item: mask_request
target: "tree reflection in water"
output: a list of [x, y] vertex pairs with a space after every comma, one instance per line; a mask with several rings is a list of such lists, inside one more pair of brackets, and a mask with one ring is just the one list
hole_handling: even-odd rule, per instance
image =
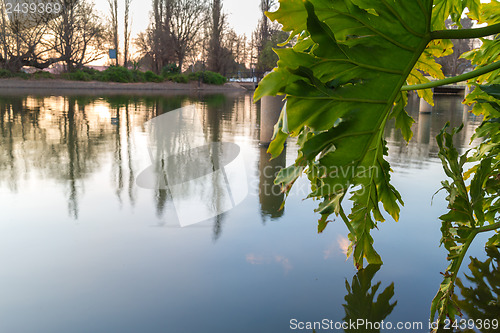
[[[353, 277], [350, 285], [346, 278], [345, 283], [347, 294], [343, 299], [347, 302], [343, 305], [345, 313], [342, 324], [348, 328], [343, 331], [349, 333], [376, 333], [381, 331], [377, 325], [386, 319], [393, 311], [397, 304], [397, 300], [391, 303], [391, 301], [394, 296], [394, 284], [393, 282], [381, 292], [377, 294], [381, 285], [380, 281], [373, 285], [373, 279], [382, 266], [370, 264], [366, 268], [359, 270]], [[350, 323], [358, 323], [358, 320], [362, 320], [366, 323], [371, 323], [365, 326], [361, 325], [348, 327]], [[313, 333], [319, 332], [314, 329]]]
[[[397, 304], [397, 300], [392, 303], [390, 302], [394, 296], [394, 283], [392, 283], [376, 296], [382, 282], [373, 283], [372, 281], [375, 275], [380, 269], [381, 265], [368, 265], [366, 268], [362, 269], [354, 276], [350, 285], [346, 279], [347, 294], [345, 297], [346, 304], [343, 305], [346, 315], [343, 319], [346, 322], [355, 322], [359, 319], [372, 323], [379, 323], [386, 319], [392, 312]], [[354, 330], [350, 329], [345, 330], [346, 333], [353, 332], [379, 332], [379, 329], [371, 329], [366, 327]]]
[[271, 159], [271, 155], [267, 152], [267, 148], [263, 147], [259, 147], [259, 163], [258, 167], [259, 173], [259, 200], [261, 211], [262, 220], [264, 225], [267, 220], [272, 220], [277, 219], [283, 216], [285, 208], [282, 204], [285, 197], [284, 192], [282, 192], [280, 185], [276, 185], [274, 181], [280, 170], [286, 166], [286, 150], [280, 155], [277, 158]]
[[0, 158], [0, 181], [6, 181], [12, 191], [17, 192], [20, 186], [33, 174], [43, 178], [50, 178], [63, 185], [67, 198], [68, 214], [76, 220], [79, 215], [79, 199], [84, 189], [84, 180], [97, 170], [101, 156], [110, 140], [110, 136], [103, 135], [108, 128], [108, 124], [95, 121], [92, 127], [87, 111], [88, 103], [83, 102], [77, 97], [45, 97], [1, 96], [0, 101], [0, 144], [2, 151]]
[[[480, 321], [485, 322], [495, 320], [500, 320], [500, 272], [499, 268], [500, 260], [500, 251], [495, 247], [486, 247], [486, 251], [488, 258], [484, 261], [471, 257], [471, 262], [468, 267], [470, 271], [465, 276], [465, 280], [461, 279], [457, 279], [457, 286], [460, 290], [461, 298], [455, 300], [466, 318], [470, 318], [476, 321]], [[496, 332], [500, 331], [499, 327], [490, 327], [487, 330], [486, 326], [478, 330], [484, 333], [489, 332]], [[474, 330], [465, 330], [461, 332], [474, 332]]]

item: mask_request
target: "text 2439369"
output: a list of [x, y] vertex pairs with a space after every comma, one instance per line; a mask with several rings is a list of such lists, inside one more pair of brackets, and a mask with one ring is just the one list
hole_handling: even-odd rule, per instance
[[39, 15], [50, 14], [48, 15], [56, 14], [56, 15], [61, 13], [63, 9], [62, 5], [59, 1], [27, 0], [25, 1], [6, 1], [5, 6], [6, 13], [9, 15], [24, 15], [35, 14]]

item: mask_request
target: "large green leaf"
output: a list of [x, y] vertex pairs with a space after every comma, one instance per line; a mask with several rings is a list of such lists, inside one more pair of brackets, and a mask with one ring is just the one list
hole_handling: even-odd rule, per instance
[[[382, 208], [397, 221], [402, 200], [399, 194], [390, 183], [390, 167], [385, 159], [387, 149], [383, 134], [388, 119], [393, 118], [406, 140], [411, 140], [413, 119], [404, 111], [407, 101], [406, 91], [416, 84], [427, 83], [415, 88], [424, 89], [418, 94], [432, 104], [432, 91], [428, 88], [469, 78], [473, 75], [445, 79], [435, 58], [451, 54], [453, 44], [444, 38], [470, 38], [498, 33], [500, 1], [483, 4], [478, 0], [280, 0], [280, 9], [268, 16], [282, 24], [284, 30], [290, 32], [290, 40], [297, 37], [295, 46], [276, 51], [279, 57], [278, 66], [261, 83], [255, 93], [256, 100], [266, 95], [285, 94], [287, 102], [275, 130], [275, 138], [269, 149], [273, 156], [280, 154], [287, 136], [298, 136], [299, 153], [294, 165], [283, 170], [276, 180], [287, 194], [301, 173], [305, 173], [312, 184], [309, 197], [321, 201], [316, 211], [321, 215], [317, 231], [322, 232], [330, 221], [329, 215], [340, 215], [348, 228], [351, 243], [348, 252], [359, 269], [367, 258], [368, 263], [380, 264], [382, 260], [373, 247], [372, 229], [385, 219]], [[449, 212], [441, 217], [442, 243], [448, 251], [450, 264], [444, 274], [444, 280], [431, 306], [431, 317], [437, 313], [441, 324], [446, 315], [452, 318], [460, 313], [452, 299], [457, 274], [468, 248], [477, 234], [500, 229], [499, 213], [500, 163], [498, 156], [500, 144], [500, 106], [499, 102], [500, 70], [490, 64], [499, 62], [500, 40], [484, 38], [482, 47], [462, 55], [478, 67], [474, 81], [469, 83], [478, 87], [466, 97], [466, 103], [475, 103], [474, 113], [484, 115], [484, 122], [477, 130], [475, 138], [483, 138], [484, 142], [475, 151], [474, 156], [460, 155], [453, 145], [453, 135], [444, 131], [437, 137], [444, 171], [451, 180], [442, 183], [447, 193]], [[460, 29], [460, 19], [467, 7], [470, 17], [489, 26], [475, 31], [438, 31], [445, 28], [444, 22], [449, 16]], [[345, 214], [343, 201], [347, 196], [353, 204], [350, 214]], [[500, 245], [500, 233], [496, 232], [487, 243], [496, 246]], [[473, 168], [464, 173], [465, 162], [474, 163]], [[429, 83], [429, 77], [443, 81]], [[401, 88], [406, 82], [410, 87]], [[469, 185], [464, 181], [471, 177]]]
[[[499, 153], [500, 149], [500, 118], [491, 118], [492, 114], [488, 114], [482, 124], [476, 131], [476, 139], [482, 138], [483, 142], [473, 150], [474, 154], [469, 157], [469, 151], [460, 156], [457, 150], [453, 145], [453, 137], [461, 128], [455, 129], [450, 135], [445, 129], [436, 137], [440, 149], [439, 153], [446, 175], [452, 180], [443, 182], [443, 188], [449, 193], [447, 198], [449, 211], [440, 217], [442, 221], [442, 243], [448, 252], [449, 265], [444, 273], [444, 278], [436, 295], [432, 302], [431, 311], [431, 320], [437, 313], [438, 321], [442, 323], [447, 315], [453, 319], [460, 314], [454, 295], [454, 289], [460, 267], [469, 247], [478, 233], [496, 231], [487, 244], [492, 246], [498, 245], [500, 239], [498, 231], [500, 227], [499, 219], [500, 205], [500, 180], [498, 176], [500, 171]], [[480, 91], [492, 97], [493, 101], [477, 100], [477, 104], [487, 104], [498, 114], [500, 107], [499, 100], [494, 97], [499, 93], [495, 85], [481, 87]], [[463, 169], [466, 162], [474, 164], [469, 171], [464, 173]], [[466, 184], [466, 179], [470, 179], [469, 187]]]
[[263, 79], [255, 93], [256, 100], [265, 95], [285, 94], [287, 102], [286, 112], [288, 131], [283, 131], [278, 127], [276, 133], [280, 135], [269, 151], [275, 156], [281, 152], [286, 132], [295, 137], [307, 129], [308, 135], [303, 139], [294, 170], [285, 170], [278, 180], [286, 191], [296, 178], [287, 176], [290, 172], [295, 175], [296, 169], [305, 170], [312, 184], [311, 197], [322, 200], [318, 211], [321, 215], [319, 231], [325, 228], [329, 214], [340, 214], [344, 197], [349, 196], [355, 205], [348, 217], [342, 215], [350, 230], [351, 248], [355, 265], [361, 268], [365, 257], [369, 263], [381, 263], [381, 258], [374, 249], [370, 231], [384, 219], [379, 203], [397, 221], [402, 201], [400, 195], [390, 183], [390, 165], [383, 159], [387, 152], [383, 135], [388, 118], [393, 117], [406, 138], [410, 140], [412, 119], [405, 113], [406, 95], [399, 91], [418, 62], [421, 69], [441, 77], [440, 68], [433, 62], [432, 49], [428, 55], [421, 56], [429, 42], [432, 6], [431, 0], [344, 0], [281, 1], [279, 10], [268, 15], [283, 25], [283, 29], [299, 36], [299, 40], [294, 47], [276, 50], [280, 60], [274, 71]]

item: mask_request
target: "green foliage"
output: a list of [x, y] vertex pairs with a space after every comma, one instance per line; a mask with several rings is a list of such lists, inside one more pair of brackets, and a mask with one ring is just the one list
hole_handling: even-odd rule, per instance
[[21, 71], [21, 72], [16, 73], [15, 72], [13, 77], [20, 78], [26, 80], [30, 79], [31, 77], [31, 75], [27, 73]]
[[[277, 127], [275, 142], [270, 147], [270, 153], [274, 156], [280, 154], [287, 136], [302, 136], [300, 154], [293, 168], [304, 170], [311, 181], [312, 187], [310, 197], [322, 201], [317, 211], [321, 214], [320, 225], [325, 225], [329, 216], [334, 213], [342, 215], [342, 202], [347, 195], [355, 204], [348, 219], [343, 220], [349, 226], [351, 245], [349, 253], [353, 254], [355, 265], [362, 268], [364, 257], [371, 264], [381, 264], [381, 259], [373, 247], [373, 240], [369, 232], [384, 220], [379, 204], [397, 221], [399, 216], [399, 206], [403, 203], [399, 194], [390, 183], [389, 165], [383, 157], [388, 153], [383, 137], [385, 125], [390, 117], [394, 117], [407, 138], [411, 137], [411, 119], [404, 110], [407, 95], [400, 91], [430, 40], [428, 23], [431, 15], [431, 1], [400, 2], [358, 1], [295, 1], [281, 2], [280, 10], [270, 14], [271, 19], [277, 19], [291, 35], [302, 33], [294, 47], [275, 50], [279, 57], [278, 67], [262, 81], [255, 94], [256, 100], [265, 95], [285, 94], [287, 101], [286, 109], [287, 128]], [[287, 190], [292, 186], [296, 178], [280, 184]]]
[[174, 82], [179, 83], [183, 83], [185, 84], [190, 82], [188, 81], [190, 81], [188, 76], [184, 74], [176, 74], [168, 77], [168, 79]]
[[227, 82], [227, 78], [223, 76], [218, 73], [210, 71], [201, 71], [197, 72], [193, 72], [188, 74], [188, 77], [190, 81], [196, 81], [201, 80], [202, 83], [216, 85], [222, 85], [226, 83]]
[[80, 70], [88, 74], [93, 78], [97, 78], [101, 73], [101, 72], [95, 69], [91, 68], [90, 68], [85, 67]]
[[[500, 61], [500, 40], [498, 37], [495, 39], [481, 39], [483, 44], [480, 48], [471, 51], [464, 54], [463, 57], [470, 60], [477, 68], [483, 68], [489, 65]], [[500, 17], [498, 14], [500, 11], [500, 2], [493, 2], [488, 4], [483, 4], [481, 10], [482, 15], [474, 17], [472, 18], [479, 20], [480, 23], [486, 23], [491, 25], [500, 23]], [[472, 86], [478, 87], [478, 83], [487, 82], [493, 85], [500, 85], [500, 68], [483, 75], [468, 82]], [[466, 97], [465, 102], [470, 105], [477, 100], [490, 101], [495, 102], [495, 99], [482, 89], [474, 89], [474, 91]], [[474, 105], [473, 112], [477, 115], [488, 115], [492, 110], [492, 106], [487, 103], [477, 103]]]
[[258, 71], [264, 71], [262, 72], [268, 71], [274, 68], [278, 60], [278, 56], [273, 49], [277, 48], [281, 48], [280, 43], [282, 43], [288, 39], [288, 34], [283, 31], [279, 31], [271, 35], [273, 36], [265, 43], [257, 61], [257, 67]]
[[199, 71], [195, 72], [190, 72], [187, 74], [190, 81], [196, 81], [200, 80], [201, 76], [201, 73], [203, 72], [198, 72]]
[[[134, 69], [130, 71], [132, 75], [133, 79], [133, 82], [144, 82], [148, 81], [146, 78], [146, 73], [136, 69]], [[161, 77], [161, 81], [151, 81], [152, 82], [160, 82], [164, 80]], [[156, 76], [154, 76], [152, 77], [156, 80]]]
[[468, 8], [474, 15], [478, 15], [481, 4], [480, 5], [480, 0], [457, 0], [453, 1], [445, 0], [434, 0], [434, 14], [432, 18], [432, 26], [433, 30], [445, 29], [445, 21], [449, 17], [461, 28], [460, 20], [465, 9]]
[[64, 73], [62, 76], [64, 79], [76, 81], [92, 81], [93, 79], [92, 75], [82, 70], [76, 70], [76, 71], [68, 73]]
[[203, 71], [205, 72], [201, 72], [202, 82], [206, 84], [218, 85], [222, 85], [226, 83], [227, 82], [227, 78], [217, 73], [210, 71]]
[[[413, 1], [379, 0], [282, 0], [277, 11], [267, 15], [273, 20], [277, 20], [292, 38], [298, 36], [297, 43], [290, 47], [274, 50], [279, 57], [276, 68], [262, 80], [255, 94], [256, 101], [266, 95], [286, 95], [286, 104], [278, 121], [269, 151], [275, 157], [281, 153], [288, 136], [298, 136], [299, 151], [295, 164], [281, 171], [275, 180], [287, 195], [300, 174], [306, 173], [311, 185], [310, 198], [320, 201], [316, 211], [320, 214], [317, 230], [324, 231], [332, 214], [340, 216], [348, 228], [350, 244], [348, 255], [352, 255], [357, 268], [362, 268], [365, 259], [371, 264], [381, 264], [381, 259], [373, 247], [372, 229], [385, 220], [382, 209], [397, 222], [403, 201], [396, 189], [390, 184], [390, 165], [385, 159], [387, 148], [383, 135], [388, 119], [393, 118], [406, 140], [411, 140], [413, 119], [404, 111], [407, 101], [406, 91], [417, 87], [421, 96], [433, 105], [431, 87], [456, 81], [445, 78], [434, 58], [450, 55], [453, 45], [447, 38], [477, 38], [500, 33], [499, 1], [484, 5], [477, 0], [417, 0]], [[442, 183], [448, 193], [449, 213], [442, 216], [443, 243], [450, 254], [450, 265], [445, 274], [445, 279], [432, 305], [432, 314], [438, 313], [439, 320], [460, 314], [452, 299], [456, 275], [469, 245], [477, 233], [496, 229], [498, 204], [493, 186], [499, 187], [497, 156], [495, 150], [500, 141], [494, 134], [478, 148], [474, 156], [459, 155], [452, 143], [452, 135], [443, 131], [438, 138], [444, 167], [451, 181]], [[485, 123], [478, 129], [477, 138], [489, 133], [498, 133], [499, 106], [497, 102], [500, 79], [499, 39], [484, 40], [483, 48], [464, 54], [478, 69], [467, 76], [456, 78], [464, 80], [474, 77], [476, 88], [465, 100], [469, 103], [477, 102], [473, 112], [485, 116]], [[446, 19], [450, 16], [457, 23], [467, 7], [470, 17], [489, 25], [483, 28], [465, 30], [461, 29], [442, 31]], [[344, 213], [344, 199], [348, 196], [354, 205], [349, 215]], [[476, 162], [476, 167], [464, 175], [463, 169], [465, 162]], [[500, 236], [494, 236], [489, 243], [500, 244]], [[465, 175], [472, 177], [470, 187], [466, 186]], [[438, 80], [429, 84], [428, 76]]]
[[4, 69], [0, 69], [0, 78], [10, 78], [14, 76], [14, 74], [8, 70]]
[[144, 74], [144, 80], [148, 82], [162, 82], [163, 80], [164, 79], [160, 76], [151, 71], [146, 71]]
[[92, 69], [86, 68], [72, 72], [63, 74], [62, 77], [69, 80], [82, 81], [96, 81], [115, 82], [126, 83], [149, 82], [163, 82], [163, 78], [150, 71], [143, 72], [136, 69], [132, 70], [129, 70], [123, 67], [118, 67], [112, 66], [102, 72]]
[[[494, 235], [489, 239], [487, 246], [500, 246], [500, 180], [498, 176], [500, 172], [500, 100], [494, 96], [500, 97], [500, 86], [492, 85], [479, 88], [481, 91], [497, 101], [475, 100], [479, 104], [486, 104], [491, 111], [483, 114], [485, 118], [481, 126], [477, 128], [474, 138], [483, 138], [483, 142], [473, 150], [473, 154], [469, 151], [460, 156], [453, 145], [453, 135], [462, 129], [456, 129], [450, 134], [444, 130], [436, 137], [440, 148], [439, 155], [443, 163], [445, 173], [452, 181], [442, 181], [443, 187], [448, 193], [447, 197], [449, 212], [441, 217], [442, 223], [441, 231], [443, 236], [441, 242], [447, 250], [450, 263], [444, 274], [444, 279], [437, 294], [432, 303], [431, 312], [432, 317], [438, 312], [438, 320], [443, 321], [446, 315], [453, 317], [461, 314], [454, 298], [454, 288], [460, 267], [471, 243], [479, 233], [495, 231]], [[465, 173], [464, 166], [467, 162], [475, 164]], [[470, 179], [470, 186], [465, 182]]]
[[110, 67], [103, 71], [100, 76], [99, 78], [101, 81], [112, 82], [126, 83], [133, 82], [134, 78], [131, 72], [127, 69], [123, 67], [119, 66], [110, 66]]
[[464, 170], [464, 165], [467, 161], [467, 154], [460, 156], [458, 152], [453, 145], [453, 136], [463, 128], [454, 129], [451, 134], [447, 133], [445, 129], [437, 136], [437, 140], [440, 150], [439, 156], [442, 160], [446, 175], [452, 179], [452, 182], [446, 181], [442, 181], [443, 187], [449, 194], [448, 199], [450, 212], [440, 217], [443, 222], [441, 230], [443, 234], [441, 241], [450, 254], [448, 258], [451, 262], [444, 274], [444, 279], [437, 294], [432, 302], [431, 311], [431, 319], [434, 319], [435, 313], [439, 312], [438, 321], [442, 322], [448, 314], [452, 319], [457, 315], [462, 315], [452, 298], [454, 291], [455, 281], [457, 277], [460, 266], [466, 252], [476, 234], [472, 229], [476, 227], [472, 205], [469, 199], [467, 187], [463, 176]]
[[32, 78], [37, 79], [54, 79], [54, 77], [51, 73], [44, 71], [38, 71], [32, 74]]
[[[168, 75], [164, 76], [160, 76], [151, 71], [142, 72], [136, 69], [130, 70], [124, 67], [112, 66], [101, 72], [100, 71], [88, 68], [79, 69], [72, 72], [62, 74], [60, 78], [76, 81], [99, 81], [125, 83], [152, 82], [159, 83], [168, 80], [178, 83], [188, 84], [191, 81], [200, 81], [206, 84], [217, 85], [222, 85], [227, 82], [227, 78], [217, 73], [209, 71], [197, 72], [186, 74], [179, 73], [175, 74], [176, 71], [175, 66], [169, 66], [164, 67], [170, 71]], [[32, 78], [39, 79], [43, 78], [46, 79], [54, 78], [54, 76], [48, 72], [40, 71], [33, 74], [19, 73], [12, 73], [8, 70], [0, 69], [0, 78], [20, 77], [26, 79]]]
[[166, 78], [170, 76], [176, 75], [181, 73], [181, 69], [174, 63], [170, 64], [167, 64], [167, 65], [163, 67], [161, 74], [164, 78]]

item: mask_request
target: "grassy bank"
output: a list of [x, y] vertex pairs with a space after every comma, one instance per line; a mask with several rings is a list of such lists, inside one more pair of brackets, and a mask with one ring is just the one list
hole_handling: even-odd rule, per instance
[[187, 74], [178, 72], [178, 70], [166, 68], [162, 71], [160, 76], [151, 71], [143, 72], [139, 70], [130, 70], [123, 67], [115, 67], [113, 66], [103, 71], [99, 71], [87, 68], [69, 73], [65, 73], [58, 75], [54, 75], [50, 73], [42, 71], [36, 72], [32, 74], [28, 74], [23, 72], [19, 73], [13, 73], [4, 69], [0, 69], [0, 78], [20, 78], [28, 80], [32, 79], [36, 80], [41, 79], [62, 79], [74, 81], [91, 81], [110, 82], [125, 83], [166, 82], [187, 83], [194, 81], [212, 85], [224, 85], [228, 80], [222, 75], [210, 71], [196, 72]]

